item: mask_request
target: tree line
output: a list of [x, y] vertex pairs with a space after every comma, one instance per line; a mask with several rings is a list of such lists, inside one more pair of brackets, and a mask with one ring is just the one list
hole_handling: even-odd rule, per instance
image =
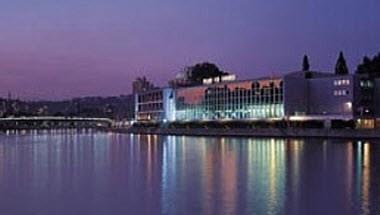
[[[364, 57], [362, 61], [357, 67], [355, 73], [358, 74], [365, 74], [367, 75], [371, 78], [379, 78], [380, 76], [380, 53], [378, 53], [378, 54], [371, 58], [367, 56]], [[341, 51], [338, 56], [338, 58], [335, 67], [335, 74], [338, 75], [345, 75], [349, 74], [349, 71], [343, 52]], [[302, 66], [302, 71], [306, 71], [304, 72], [310, 71], [310, 67], [309, 58], [307, 55], [304, 55]]]

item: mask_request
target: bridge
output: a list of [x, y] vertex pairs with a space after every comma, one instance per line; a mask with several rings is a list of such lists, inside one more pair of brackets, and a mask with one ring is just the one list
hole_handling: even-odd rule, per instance
[[112, 126], [113, 120], [106, 118], [93, 118], [71, 117], [55, 117], [46, 116], [42, 117], [20, 117], [0, 118], [0, 130], [15, 129], [52, 129], [73, 128], [108, 128]]

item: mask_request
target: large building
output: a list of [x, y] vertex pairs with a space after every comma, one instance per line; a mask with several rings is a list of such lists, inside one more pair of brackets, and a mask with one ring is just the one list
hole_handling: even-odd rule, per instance
[[174, 106], [175, 108], [174, 99], [174, 91], [170, 88], [163, 88], [161, 89], [155, 89], [143, 92], [136, 94], [135, 110], [136, 116], [136, 120], [139, 121], [164, 122], [169, 121], [175, 121], [175, 116], [174, 118], [175, 113]]
[[214, 84], [185, 88], [180, 88], [175, 91], [175, 119], [182, 121], [207, 120], [243, 119], [263, 119], [280, 118], [284, 116], [283, 89], [283, 83], [281, 79], [271, 79], [263, 79], [243, 81], [221, 82]]
[[216, 80], [205, 80], [202, 85], [188, 87], [156, 89], [136, 94], [136, 120], [141, 121], [168, 122], [179, 121], [218, 121], [227, 120], [272, 121], [276, 120], [295, 121], [317, 120], [327, 122], [334, 120], [355, 121], [358, 127], [368, 128], [376, 126], [376, 117], [380, 117], [380, 102], [380, 80], [373, 80], [356, 74], [340, 75], [329, 73], [306, 71], [300, 71], [287, 74], [280, 77], [270, 77], [248, 80], [237, 81], [233, 79], [220, 77]]

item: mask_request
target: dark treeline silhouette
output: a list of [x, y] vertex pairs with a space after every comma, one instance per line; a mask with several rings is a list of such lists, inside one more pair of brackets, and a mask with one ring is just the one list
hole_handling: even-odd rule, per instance
[[[349, 74], [347, 65], [346, 60], [344, 57], [343, 52], [339, 52], [339, 54], [335, 67], [335, 74], [340, 75], [345, 75]], [[310, 67], [309, 56], [305, 55], [303, 56], [302, 65], [302, 71], [306, 72], [306, 76], [308, 76], [308, 72], [310, 71]]]
[[356, 72], [358, 74], [366, 74], [373, 78], [379, 78], [380, 76], [380, 53], [379, 53], [372, 58], [370, 58], [366, 56], [363, 59], [362, 63], [358, 65]]
[[181, 87], [194, 86], [203, 84], [204, 79], [221, 77], [230, 74], [222, 70], [215, 64], [207, 62], [201, 62], [203, 63], [194, 64], [196, 65], [186, 67], [179, 73], [177, 75], [175, 79], [169, 81], [169, 86], [173, 87], [174, 88]]
[[202, 83], [202, 80], [206, 78], [211, 78], [220, 76], [229, 74], [219, 69], [215, 64], [207, 62], [202, 62], [204, 63], [199, 63], [195, 65], [188, 68], [189, 74], [189, 79], [194, 82]]
[[[335, 67], [335, 74], [338, 75], [345, 75], [349, 74], [349, 72], [345, 58], [343, 53], [342, 50], [339, 54]], [[310, 77], [310, 64], [308, 55], [304, 55], [302, 65], [302, 71], [304, 71], [306, 76], [306, 77]]]
[[53, 116], [76, 117], [103, 117], [115, 119], [132, 119], [134, 116], [134, 99], [133, 95], [120, 95], [122, 96], [104, 97], [90, 97], [76, 98], [68, 100], [56, 101], [27, 101], [3, 99], [0, 98], [0, 117], [16, 117], [39, 116]]

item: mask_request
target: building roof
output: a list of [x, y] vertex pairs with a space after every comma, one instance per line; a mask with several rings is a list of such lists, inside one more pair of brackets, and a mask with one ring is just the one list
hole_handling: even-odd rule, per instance
[[305, 77], [305, 75], [307, 72], [310, 76], [310, 78], [314, 78], [329, 77], [340, 76], [333, 73], [328, 72], [312, 71], [294, 71], [296, 72], [291, 72], [284, 75], [284, 76], [291, 77]]

